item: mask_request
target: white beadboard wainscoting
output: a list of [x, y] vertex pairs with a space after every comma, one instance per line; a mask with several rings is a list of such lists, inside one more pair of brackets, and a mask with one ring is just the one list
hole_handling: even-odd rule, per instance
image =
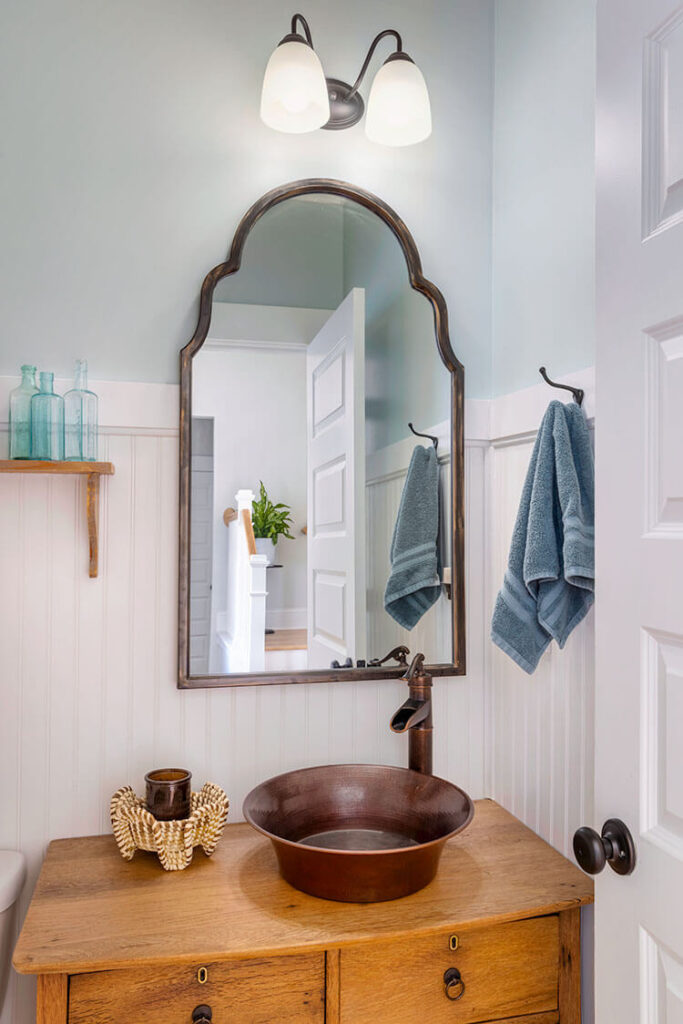
[[[83, 480], [67, 476], [0, 475], [0, 650], [2, 659], [0, 733], [0, 765], [4, 781], [0, 829], [0, 848], [21, 848], [29, 859], [29, 873], [18, 914], [22, 919], [49, 840], [109, 831], [108, 806], [111, 793], [127, 782], [140, 791], [145, 770], [166, 763], [188, 765], [198, 785], [208, 778], [224, 786], [231, 799], [230, 821], [240, 820], [243, 797], [257, 782], [277, 773], [305, 765], [344, 761], [407, 764], [407, 739], [389, 732], [389, 719], [406, 695], [399, 681], [278, 686], [184, 692], [176, 690], [178, 387], [94, 382], [100, 396], [101, 458], [115, 463], [115, 475], [102, 481], [100, 532], [100, 576], [88, 579]], [[483, 687], [483, 516], [474, 494], [483, 486], [483, 459], [477, 483], [468, 489], [469, 639], [469, 677], [435, 681], [435, 768], [477, 796], [484, 796]], [[13, 974], [1, 1024], [27, 1024], [34, 1019], [34, 983]], [[6, 454], [7, 393], [16, 382], [0, 378], [0, 441]], [[57, 381], [61, 393], [69, 383]]]

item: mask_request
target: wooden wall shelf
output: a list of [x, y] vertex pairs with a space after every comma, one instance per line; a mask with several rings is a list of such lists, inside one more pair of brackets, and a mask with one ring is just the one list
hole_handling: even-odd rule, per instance
[[89, 578], [96, 578], [98, 574], [98, 541], [100, 477], [104, 475], [111, 476], [115, 473], [114, 465], [109, 462], [98, 462], [86, 461], [82, 462], [23, 460], [0, 460], [0, 473], [58, 474], [63, 475], [78, 475], [86, 477], [86, 513], [89, 542]]

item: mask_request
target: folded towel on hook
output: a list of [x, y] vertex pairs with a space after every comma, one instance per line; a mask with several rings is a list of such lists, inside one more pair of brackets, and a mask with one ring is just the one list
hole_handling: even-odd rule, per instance
[[403, 628], [412, 629], [423, 615], [440, 598], [441, 586], [438, 547], [439, 521], [439, 467], [435, 448], [418, 445], [413, 452], [401, 498], [390, 550], [391, 570], [385, 591], [384, 608]]
[[524, 486], [512, 540], [507, 570], [494, 609], [491, 639], [528, 673], [532, 673], [552, 638], [562, 648], [574, 627], [585, 617], [594, 599], [594, 467], [592, 447], [586, 417], [580, 406], [553, 401], [544, 416], [534, 447]]

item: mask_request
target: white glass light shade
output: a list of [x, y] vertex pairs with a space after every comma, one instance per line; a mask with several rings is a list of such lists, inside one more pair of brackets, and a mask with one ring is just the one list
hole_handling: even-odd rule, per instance
[[274, 129], [290, 133], [305, 133], [319, 128], [329, 120], [330, 110], [326, 81], [320, 60], [314, 50], [305, 43], [292, 40], [280, 44], [274, 51], [269, 60], [264, 77], [261, 101], [261, 117], [265, 124]]
[[375, 76], [368, 100], [365, 129], [368, 138], [378, 143], [394, 146], [410, 145], [424, 140], [432, 133], [431, 112], [428, 90], [420, 69], [410, 59], [398, 58], [385, 62]]

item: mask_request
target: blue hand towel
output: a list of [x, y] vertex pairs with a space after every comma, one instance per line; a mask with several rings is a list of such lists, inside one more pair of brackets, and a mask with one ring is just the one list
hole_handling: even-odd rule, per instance
[[418, 445], [413, 451], [395, 525], [390, 552], [392, 567], [385, 591], [384, 608], [403, 628], [412, 629], [423, 615], [439, 598], [441, 587], [438, 552], [439, 514], [439, 469], [435, 448]]
[[588, 424], [579, 405], [552, 401], [544, 417], [533, 450], [513, 534], [507, 570], [495, 606], [492, 624], [492, 640], [529, 674], [534, 670], [552, 638], [562, 648], [572, 630], [586, 615], [594, 600], [594, 467]]

